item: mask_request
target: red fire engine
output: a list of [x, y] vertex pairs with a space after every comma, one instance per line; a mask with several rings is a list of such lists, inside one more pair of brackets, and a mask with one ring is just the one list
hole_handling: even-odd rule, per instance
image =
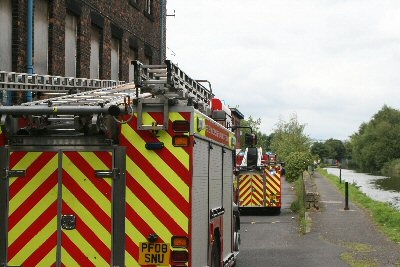
[[[212, 118], [210, 103], [213, 96], [211, 90], [192, 79], [169, 60], [162, 65], [144, 65], [135, 61], [135, 79], [133, 83], [113, 85], [104, 88], [84, 90], [85, 79], [77, 79], [1, 72], [0, 79], [1, 88], [17, 88], [35, 91], [64, 93], [58, 97], [38, 100], [17, 106], [0, 106], [0, 266], [233, 266], [239, 251], [239, 228], [236, 224], [238, 214], [233, 207], [232, 190], [233, 164], [235, 139], [232, 132]], [[78, 85], [81, 92], [69, 95]]]
[[[238, 151], [236, 158], [236, 171], [235, 187], [236, 199], [235, 199], [240, 211], [274, 211], [276, 214], [280, 212], [282, 197], [281, 179], [282, 177], [283, 165], [284, 164], [276, 161], [276, 154], [268, 152], [263, 154], [262, 148], [254, 146], [256, 141], [254, 143], [250, 138], [249, 147], [243, 150]], [[250, 137], [255, 136], [251, 133]]]

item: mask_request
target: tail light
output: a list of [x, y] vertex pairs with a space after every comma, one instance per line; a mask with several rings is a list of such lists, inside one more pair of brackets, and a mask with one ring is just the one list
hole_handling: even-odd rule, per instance
[[185, 133], [190, 131], [190, 123], [188, 121], [182, 120], [177, 120], [173, 122], [173, 128], [174, 132], [176, 132]]
[[173, 236], [171, 239], [171, 243], [172, 247], [177, 248], [188, 248], [188, 243], [189, 241], [187, 237], [185, 236]]
[[172, 265], [173, 267], [177, 267], [186, 266], [186, 264], [189, 260], [189, 254], [187, 250], [189, 246], [189, 241], [188, 237], [184, 236], [172, 236], [171, 241], [171, 245], [174, 249], [171, 253]]
[[189, 146], [190, 142], [189, 136], [185, 135], [176, 135], [178, 136], [174, 136], [172, 142], [173, 142], [173, 146], [178, 147], [185, 147]]
[[180, 262], [178, 263], [188, 262], [189, 258], [189, 255], [187, 251], [172, 251], [171, 255], [173, 263], [174, 262]]

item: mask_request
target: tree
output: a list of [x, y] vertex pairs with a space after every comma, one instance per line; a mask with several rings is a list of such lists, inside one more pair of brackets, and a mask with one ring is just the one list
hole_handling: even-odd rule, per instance
[[352, 158], [352, 154], [353, 146], [351, 141], [346, 141], [344, 142], [345, 152], [346, 150], [345, 158], [349, 160], [353, 159]]
[[271, 142], [271, 150], [276, 153], [280, 161], [286, 161], [286, 178], [290, 181], [296, 180], [308, 166], [312, 164], [312, 157], [310, 151], [310, 147], [311, 141], [309, 137], [304, 134], [305, 125], [299, 123], [295, 114], [294, 113], [288, 122], [280, 121], [277, 124]]
[[326, 140], [324, 144], [328, 151], [328, 153], [327, 157], [333, 159], [341, 161], [341, 160], [345, 158], [346, 152], [345, 146], [344, 145], [342, 141], [335, 139], [331, 139], [333, 138]]
[[359, 127], [359, 131], [351, 136], [352, 152], [352, 157], [353, 161], [360, 170], [366, 172], [377, 172], [381, 170], [385, 163], [395, 159], [400, 158], [400, 111], [384, 105], [380, 111], [378, 111], [368, 123], [364, 123]]
[[296, 152], [309, 152], [311, 141], [309, 137], [304, 134], [305, 125], [298, 122], [296, 114], [293, 114], [287, 123], [281, 120], [277, 123], [271, 143], [271, 150], [278, 154], [278, 156], [281, 160], [285, 160], [291, 153]]
[[286, 159], [286, 163], [285, 167], [286, 173], [286, 177], [287, 181], [291, 182], [297, 180], [299, 177], [303, 172], [309, 168], [307, 167], [313, 165], [313, 159], [310, 153], [306, 151], [297, 151], [299, 152], [294, 152], [289, 155]]
[[312, 155], [318, 156], [319, 159], [322, 159], [328, 157], [328, 153], [329, 153], [328, 149], [325, 145], [324, 143], [320, 142], [314, 142], [311, 147], [311, 151]]

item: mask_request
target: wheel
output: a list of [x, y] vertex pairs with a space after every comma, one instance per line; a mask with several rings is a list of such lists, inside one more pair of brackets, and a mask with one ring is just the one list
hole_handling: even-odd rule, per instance
[[235, 215], [233, 216], [234, 228], [234, 232], [239, 232], [240, 228], [240, 217]]
[[234, 251], [239, 251], [240, 239], [240, 233], [236, 232], [234, 232]]
[[211, 267], [220, 267], [220, 251], [217, 240], [215, 240], [212, 247], [212, 258]]

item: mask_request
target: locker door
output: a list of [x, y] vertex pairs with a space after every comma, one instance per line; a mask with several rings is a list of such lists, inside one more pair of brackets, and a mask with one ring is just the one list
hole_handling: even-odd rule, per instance
[[6, 227], [7, 231], [7, 264], [11, 266], [53, 266], [56, 262], [57, 240], [57, 206], [58, 184], [58, 157], [57, 152], [11, 152], [9, 155], [9, 174], [7, 178], [1, 182], [7, 183], [8, 187], [8, 206], [7, 223]]
[[111, 266], [112, 224], [112, 179], [106, 178], [100, 178], [95, 175], [97, 170], [112, 170], [112, 151], [86, 151], [82, 152], [70, 151], [63, 151], [62, 156], [62, 191], [61, 218], [61, 262], [63, 266]]

